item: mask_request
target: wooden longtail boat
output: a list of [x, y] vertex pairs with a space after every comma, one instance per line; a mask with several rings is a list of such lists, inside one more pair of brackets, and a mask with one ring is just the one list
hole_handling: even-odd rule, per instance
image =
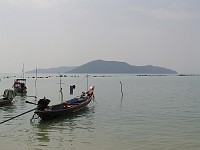
[[41, 119], [46, 120], [53, 119], [62, 116], [68, 115], [78, 111], [84, 108], [93, 100], [94, 96], [94, 86], [90, 88], [86, 93], [82, 93], [82, 95], [78, 97], [74, 98], [70, 100], [68, 100], [60, 104], [49, 106], [48, 105], [50, 101], [51, 100], [49, 100], [45, 98], [38, 101], [38, 106], [34, 113], [38, 115]]
[[7, 90], [4, 90], [4, 94], [2, 96], [4, 97], [0, 98], [0, 106], [2, 106], [7, 105], [12, 103], [14, 98], [16, 95], [16, 94], [13, 90], [9, 89], [5, 89]]

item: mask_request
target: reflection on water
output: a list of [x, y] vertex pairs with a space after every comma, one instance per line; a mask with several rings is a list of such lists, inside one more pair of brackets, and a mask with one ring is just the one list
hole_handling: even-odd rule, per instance
[[22, 97], [26, 97], [27, 95], [27, 93], [25, 93], [17, 92], [17, 96]]
[[122, 108], [123, 104], [123, 94], [121, 97], [120, 104], [120, 108]]
[[[45, 121], [40, 119], [34, 119], [30, 122], [33, 127], [34, 133], [33, 132], [30, 141], [35, 141], [30, 143], [30, 144], [38, 149], [42, 147], [44, 148], [60, 148], [65, 146], [65, 144], [68, 148], [69, 146], [71, 147], [82, 139], [82, 143], [87, 142], [84, 137], [90, 135], [94, 132], [94, 126], [93, 122], [94, 118], [94, 107], [90, 107], [89, 109], [88, 107], [74, 114], [62, 117], [57, 118], [52, 120]], [[58, 143], [55, 147], [54, 143]]]
[[0, 110], [1, 110], [7, 113], [13, 113], [16, 108], [16, 106], [11, 103], [11, 104], [1, 107], [0, 106]]

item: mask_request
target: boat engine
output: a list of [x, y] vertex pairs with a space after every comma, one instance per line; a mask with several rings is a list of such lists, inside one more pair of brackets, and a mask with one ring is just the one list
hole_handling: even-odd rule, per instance
[[37, 106], [38, 110], [42, 110], [41, 111], [47, 108], [49, 103], [50, 103], [50, 100], [45, 98], [44, 96], [44, 98], [39, 100], [38, 103], [38, 108]]

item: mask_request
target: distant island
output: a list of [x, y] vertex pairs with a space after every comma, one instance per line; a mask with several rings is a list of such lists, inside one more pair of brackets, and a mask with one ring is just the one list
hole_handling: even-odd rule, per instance
[[[54, 68], [42, 69], [38, 69], [38, 73], [95, 73], [93, 74], [97, 73], [102, 74], [100, 73], [109, 74], [114, 74], [112, 73], [121, 74], [125, 74], [129, 73], [136, 74], [177, 74], [177, 72], [173, 70], [162, 67], [155, 66], [149, 65], [143, 66], [139, 66], [131, 65], [125, 62], [113, 61], [98, 60], [94, 60], [94, 61], [89, 62], [80, 66], [75, 66], [71, 67], [67, 66]], [[25, 73], [35, 73], [35, 70], [31, 70], [33, 71], [28, 71]]]

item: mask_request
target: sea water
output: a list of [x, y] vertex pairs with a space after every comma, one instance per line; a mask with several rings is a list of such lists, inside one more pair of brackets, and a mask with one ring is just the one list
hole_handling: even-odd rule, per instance
[[[95, 150], [111, 150], [109, 149], [121, 150], [200, 150], [200, 76], [179, 76], [175, 75], [157, 76], [152, 75], [144, 76], [125, 74], [121, 75], [117, 74], [106, 75], [100, 74], [89, 75], [88, 82], [89, 86], [95, 85], [95, 100], [85, 109], [73, 115], [58, 118], [48, 121], [43, 121], [39, 119], [30, 120], [34, 112], [28, 113], [0, 125], [0, 148], [6, 150], [17, 149], [48, 150], [53, 150], [57, 149], [68, 150], [90, 149]], [[26, 75], [28, 92], [26, 96], [17, 96], [14, 103], [11, 105], [0, 107], [0, 122], [35, 108], [35, 106], [25, 102], [26, 100], [37, 103], [38, 99], [45, 97], [51, 100], [51, 104], [56, 104], [62, 102], [59, 93], [61, 85], [65, 100], [77, 96], [87, 89], [87, 78], [83, 74], [71, 75], [65, 74], [61, 79], [62, 85], [60, 81], [59, 75], [53, 74], [40, 74], [36, 80], [34, 73]], [[4, 89], [11, 88], [14, 80], [18, 75], [11, 74], [9, 75], [1, 74], [0, 91], [2, 94]], [[76, 85], [74, 95], [69, 95], [69, 85]], [[31, 96], [37, 95], [37, 99]]]

